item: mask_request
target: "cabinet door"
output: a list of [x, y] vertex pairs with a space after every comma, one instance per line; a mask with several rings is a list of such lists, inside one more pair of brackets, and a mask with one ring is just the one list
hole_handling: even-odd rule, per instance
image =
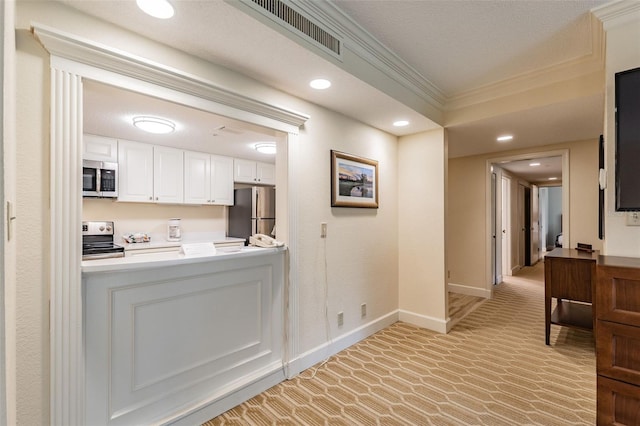
[[154, 165], [153, 169], [154, 179], [154, 201], [161, 203], [184, 203], [184, 170], [183, 151], [179, 149], [158, 146], [154, 146]]
[[118, 157], [117, 140], [110, 138], [88, 134], [83, 134], [83, 159], [96, 161], [113, 162], [118, 162]]
[[229, 157], [211, 155], [211, 203], [221, 205], [233, 205], [234, 201], [233, 180], [234, 159]]
[[119, 175], [118, 201], [139, 202], [153, 202], [153, 145], [127, 141], [118, 141], [118, 153]]
[[[211, 189], [212, 181], [210, 154], [189, 151], [185, 151], [184, 154], [184, 202], [187, 204], [207, 204], [211, 202]], [[228, 170], [232, 174], [232, 165]]]
[[248, 183], [252, 184], [256, 183], [256, 162], [254, 161], [239, 159], [234, 159], [234, 182]]
[[260, 184], [271, 185], [275, 185], [275, 165], [267, 163], [257, 162], [256, 165], [256, 182]]

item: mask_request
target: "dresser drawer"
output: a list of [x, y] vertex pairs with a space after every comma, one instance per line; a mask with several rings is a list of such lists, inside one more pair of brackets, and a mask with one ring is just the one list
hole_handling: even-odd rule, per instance
[[640, 327], [640, 269], [616, 267], [598, 266], [597, 271], [596, 298], [596, 314], [598, 319], [637, 326]]
[[597, 373], [613, 379], [620, 380], [640, 386], [640, 328], [636, 327], [599, 320], [596, 325]]
[[635, 426], [640, 425], [640, 387], [598, 376], [597, 381], [597, 425], [601, 426], [618, 425]]

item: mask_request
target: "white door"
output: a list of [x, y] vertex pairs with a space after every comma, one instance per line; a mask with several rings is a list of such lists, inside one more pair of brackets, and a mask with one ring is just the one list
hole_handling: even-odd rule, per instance
[[539, 202], [539, 189], [537, 185], [532, 185], [531, 192], [531, 234], [530, 238], [531, 246], [531, 265], [535, 264], [539, 259], [540, 248], [539, 247]]
[[503, 176], [502, 181], [502, 207], [501, 234], [502, 272], [503, 276], [511, 275], [511, 263], [510, 230], [511, 225], [510, 214], [511, 210], [510, 199], [510, 189], [511, 183], [509, 178]]
[[230, 157], [218, 156], [212, 155], [210, 160], [211, 164], [211, 203], [219, 205], [233, 205], [234, 201], [233, 173], [234, 163], [234, 159]]
[[154, 146], [154, 165], [153, 169], [154, 177], [154, 201], [161, 203], [184, 203], [184, 163], [183, 150], [159, 146]]
[[525, 244], [526, 238], [525, 233], [528, 232], [525, 225], [525, 188], [523, 184], [518, 184], [517, 209], [518, 243], [518, 253], [517, 264], [519, 268], [523, 267], [526, 263], [525, 248]]
[[208, 204], [211, 200], [211, 163], [209, 154], [197, 152], [185, 151], [184, 154], [184, 202], [187, 204]]
[[119, 186], [118, 191], [118, 201], [143, 202], [153, 202], [153, 147], [152, 145], [128, 141], [118, 141]]

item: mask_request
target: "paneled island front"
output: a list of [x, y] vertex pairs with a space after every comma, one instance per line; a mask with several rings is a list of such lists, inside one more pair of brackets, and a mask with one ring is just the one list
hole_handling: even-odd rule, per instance
[[85, 424], [192, 424], [206, 420], [284, 379], [283, 340], [285, 324], [284, 305], [286, 248], [244, 248], [218, 249], [214, 255], [190, 257], [174, 252], [83, 262], [83, 315], [86, 411]]

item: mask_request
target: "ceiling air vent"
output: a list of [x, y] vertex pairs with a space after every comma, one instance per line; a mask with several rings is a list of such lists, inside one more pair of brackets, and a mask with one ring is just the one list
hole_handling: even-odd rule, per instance
[[315, 23], [280, 0], [249, 0], [253, 3], [261, 8], [263, 13], [266, 12], [294, 28], [334, 54], [340, 56], [341, 54], [341, 43], [339, 39], [320, 27]]

